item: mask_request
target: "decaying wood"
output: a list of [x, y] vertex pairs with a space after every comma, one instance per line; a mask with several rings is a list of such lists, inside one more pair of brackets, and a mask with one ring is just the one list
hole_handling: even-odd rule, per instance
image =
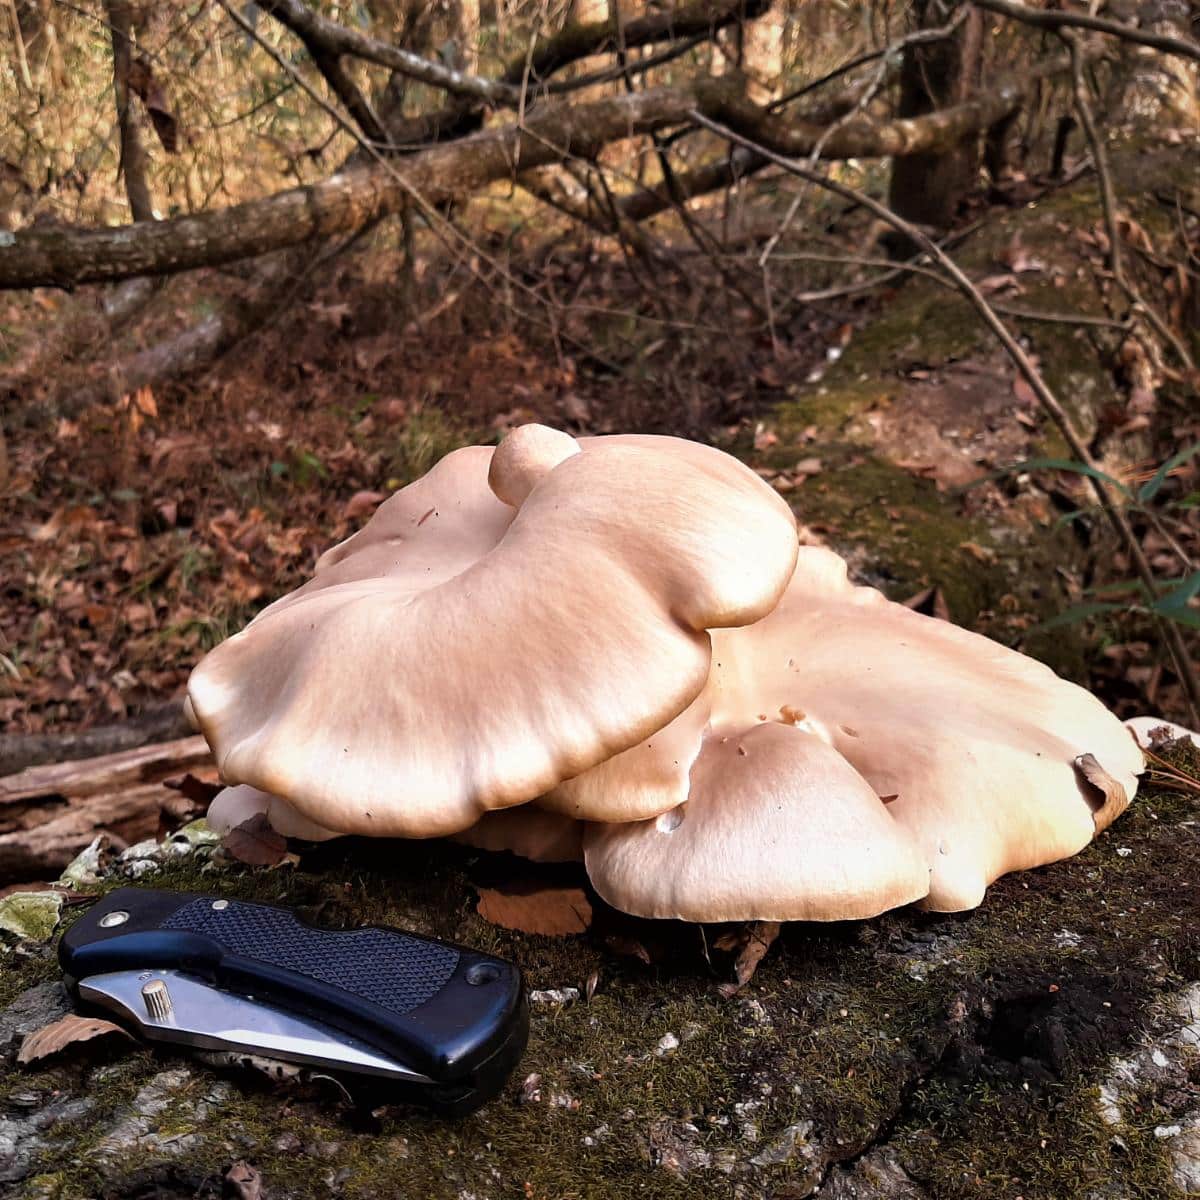
[[114, 790], [123, 786], [155, 781], [211, 762], [211, 753], [203, 737], [197, 735], [173, 741], [85, 760], [37, 766], [0, 779], [0, 823], [13, 805], [41, 797], [60, 796], [84, 797]]
[[191, 731], [180, 704], [174, 702], [149, 709], [125, 722], [71, 731], [32, 734], [24, 733], [0, 735], [0, 779], [29, 767], [47, 763], [61, 763], [111, 754], [184, 737]]
[[129, 787], [111, 793], [61, 799], [57, 805], [31, 805], [21, 810], [21, 818], [30, 822], [29, 827], [15, 828], [0, 834], [0, 881], [55, 878], [101, 832], [108, 833], [117, 850], [156, 835], [158, 828], [161, 802], [172, 794], [160, 782]]
[[202, 777], [215, 779], [216, 773], [205, 739], [196, 736], [85, 760], [32, 767], [0, 780], [0, 882], [34, 878], [53, 878], [102, 831], [108, 833], [118, 849], [157, 834], [161, 809], [176, 795], [163, 785], [163, 780], [187, 770]]

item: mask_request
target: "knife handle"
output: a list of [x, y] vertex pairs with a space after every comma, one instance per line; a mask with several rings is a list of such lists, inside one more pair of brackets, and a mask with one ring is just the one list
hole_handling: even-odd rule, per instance
[[75, 980], [112, 971], [175, 968], [228, 991], [291, 1010], [358, 1037], [439, 1083], [460, 1082], [501, 1059], [511, 1068], [524, 1045], [527, 1019], [519, 971], [510, 962], [444, 942], [388, 927], [372, 926], [342, 931], [315, 928], [284, 908], [219, 897], [139, 888], [120, 888], [108, 894], [62, 936], [58, 955], [64, 971]]

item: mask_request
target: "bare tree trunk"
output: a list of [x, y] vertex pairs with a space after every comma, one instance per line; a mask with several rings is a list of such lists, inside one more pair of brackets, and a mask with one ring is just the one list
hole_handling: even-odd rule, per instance
[[132, 6], [128, 0], [106, 0], [105, 6], [112, 40], [114, 89], [120, 137], [120, 169], [123, 173], [133, 221], [150, 221], [155, 219], [153, 204], [146, 177], [146, 158], [134, 112], [131, 107], [129, 80], [132, 57]]
[[[917, 117], [966, 102], [978, 86], [982, 56], [982, 14], [973, 8], [952, 37], [929, 44], [908, 47], [901, 72], [900, 118]], [[889, 201], [892, 209], [911, 222], [944, 229], [952, 223], [961, 201], [976, 186], [981, 161], [979, 133], [972, 133], [948, 150], [905, 157], [893, 163]], [[921, 28], [935, 28], [948, 23], [961, 0], [915, 0], [914, 13]]]

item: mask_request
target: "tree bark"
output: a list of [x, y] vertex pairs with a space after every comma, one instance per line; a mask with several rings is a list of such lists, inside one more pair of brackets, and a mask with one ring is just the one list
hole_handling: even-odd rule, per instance
[[686, 122], [697, 97], [691, 89], [654, 89], [580, 105], [549, 104], [532, 113], [521, 127], [511, 125], [426, 150], [393, 167], [376, 164], [352, 168], [319, 183], [221, 210], [137, 226], [80, 230], [33, 229], [13, 235], [11, 242], [0, 247], [0, 287], [61, 286], [112, 281], [136, 275], [161, 275], [236, 261], [340, 233], [351, 233], [394, 212], [417, 196], [428, 206], [451, 201], [512, 174], [517, 162], [524, 170], [575, 156], [589, 157], [609, 142]]
[[134, 749], [160, 742], [183, 737], [191, 730], [180, 704], [176, 702], [150, 709], [124, 723], [99, 726], [87, 729], [43, 734], [0, 734], [0, 778], [45, 763], [59, 763]]
[[155, 220], [154, 208], [146, 176], [146, 154], [142, 144], [135, 114], [131, 106], [129, 79], [132, 56], [132, 6], [129, 0], [106, 0], [105, 8], [112, 41], [114, 92], [120, 139], [120, 171], [123, 175], [132, 216], [135, 222]]
[[[1120, 44], [1120, 59], [1113, 77], [1106, 106], [1113, 122], [1138, 131], [1154, 133], [1172, 128], [1194, 134], [1200, 127], [1200, 96], [1197, 89], [1198, 67], [1197, 60], [1165, 53], [1148, 45], [1122, 40]], [[1129, 14], [1144, 33], [1165, 40], [1189, 33], [1189, 7], [1181, 0], [1145, 0], [1129, 6]]]
[[[893, 165], [888, 203], [903, 218], [922, 225], [945, 229], [951, 225], [961, 202], [977, 183], [980, 165], [980, 141], [977, 130], [969, 130], [954, 145], [937, 147], [898, 160]], [[899, 117], [918, 118], [968, 101], [978, 86], [982, 55], [982, 14], [974, 8], [951, 37], [931, 44], [909, 46], [901, 69]], [[920, 28], [943, 26], [950, 18], [954, 7], [965, 0], [915, 0], [914, 13]]]

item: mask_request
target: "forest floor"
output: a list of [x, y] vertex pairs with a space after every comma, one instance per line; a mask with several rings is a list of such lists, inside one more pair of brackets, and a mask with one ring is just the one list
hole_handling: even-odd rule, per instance
[[[978, 911], [948, 916], [903, 910], [861, 923], [786, 926], [745, 987], [731, 987], [730, 929], [626, 919], [598, 904], [587, 933], [552, 939], [487, 924], [474, 909], [477, 891], [520, 875], [559, 885], [586, 886], [569, 868], [537, 869], [443, 844], [335, 842], [274, 866], [246, 867], [210, 845], [145, 844], [110, 862], [89, 892], [129, 881], [290, 904], [306, 918], [332, 927], [377, 922], [423, 931], [512, 958], [533, 990], [530, 1047], [502, 1094], [475, 1114], [454, 1122], [385, 1102], [370, 1111], [348, 1105], [336, 1084], [317, 1075], [285, 1080], [147, 1049], [112, 1035], [19, 1067], [14, 1060], [23, 1040], [68, 1010], [50, 942], [20, 941], [0, 974], [0, 1194], [37, 1198], [330, 1197], [530, 1198], [707, 1197], [844, 1200], [1164, 1200], [1200, 1189], [1200, 892], [1194, 868], [1200, 849], [1200, 788], [1174, 792], [1152, 777], [1114, 827], [1074, 859], [997, 881]], [[1200, 755], [1182, 742], [1168, 757], [1196, 779]]]

